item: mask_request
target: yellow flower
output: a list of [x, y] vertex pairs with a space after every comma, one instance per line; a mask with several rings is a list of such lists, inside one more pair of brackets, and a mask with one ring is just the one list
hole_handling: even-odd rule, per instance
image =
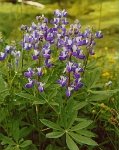
[[101, 75], [104, 77], [109, 76], [111, 74], [108, 72], [106, 72]]
[[109, 59], [110, 64], [111, 63], [115, 63], [117, 61], [115, 60], [111, 58], [112, 59]]
[[102, 103], [99, 105], [103, 108], [105, 108], [106, 107], [104, 103]]
[[47, 74], [47, 70], [45, 68], [43, 71], [43, 74]]
[[92, 113], [95, 113], [97, 111], [93, 110], [92, 109]]
[[96, 59], [97, 57], [97, 55], [95, 54], [91, 56]]

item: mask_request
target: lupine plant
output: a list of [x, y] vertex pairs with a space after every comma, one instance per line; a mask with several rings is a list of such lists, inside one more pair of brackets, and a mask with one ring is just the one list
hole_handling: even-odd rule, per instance
[[[38, 150], [45, 150], [68, 149], [72, 150], [85, 149], [91, 149], [99, 147], [96, 133], [91, 132], [95, 129], [95, 121], [90, 115], [90, 108], [101, 101], [109, 99], [114, 93], [119, 91], [119, 89], [112, 90], [108, 90], [108, 87], [112, 85], [112, 81], [100, 84], [99, 81], [101, 74], [101, 68], [96, 66], [96, 60], [91, 57], [95, 54], [94, 48], [97, 40], [103, 37], [100, 31], [94, 31], [94, 27], [89, 26], [83, 31], [80, 23], [77, 19], [73, 24], [69, 25], [67, 19], [68, 13], [65, 11], [55, 10], [54, 12], [55, 18], [49, 21], [44, 15], [36, 17], [37, 23], [32, 22], [30, 28], [26, 25], [21, 25], [20, 29], [22, 34], [22, 38], [19, 43], [13, 41], [9, 44], [5, 42], [0, 38], [1, 49], [0, 56], [1, 73], [0, 76], [0, 100], [1, 108], [0, 113], [2, 117], [0, 118], [1, 126], [0, 125], [1, 134], [0, 132], [1, 148], [8, 150]], [[48, 27], [50, 22], [50, 27]]]

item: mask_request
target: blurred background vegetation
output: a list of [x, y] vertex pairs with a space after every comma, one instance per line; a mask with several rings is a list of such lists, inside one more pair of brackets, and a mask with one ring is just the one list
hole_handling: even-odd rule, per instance
[[119, 5], [119, 1], [117, 0], [36, 0], [38, 1], [34, 0], [32, 1], [37, 2], [44, 5], [44, 8], [28, 5], [25, 4], [26, 1], [20, 0], [1, 0], [0, 5], [0, 31], [5, 39], [14, 40], [19, 40], [21, 36], [21, 34], [19, 30], [19, 27], [23, 24], [30, 25], [32, 21], [33, 22], [37, 22], [36, 21], [35, 19], [37, 15], [45, 14], [45, 15], [49, 20], [54, 17], [53, 13], [55, 9], [65, 9], [68, 11], [69, 15], [68, 19], [71, 24], [75, 19], [79, 19], [79, 20], [82, 25], [83, 29], [87, 26], [89, 25], [93, 25], [96, 31], [97, 30], [102, 30], [102, 31], [104, 35], [103, 42], [98, 44], [97, 43], [97, 47], [102, 49], [103, 48], [111, 50], [109, 51], [114, 51], [115, 49], [119, 49], [119, 41], [118, 43], [119, 35], [119, 18], [118, 20], [119, 12], [119, 8], [118, 10]]

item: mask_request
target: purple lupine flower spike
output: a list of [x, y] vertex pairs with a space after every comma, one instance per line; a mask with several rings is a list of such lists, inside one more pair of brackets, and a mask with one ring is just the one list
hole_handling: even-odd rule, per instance
[[35, 82], [35, 80], [32, 80], [29, 78], [28, 77], [29, 83], [28, 83], [24, 86], [27, 88], [32, 88], [34, 86]]

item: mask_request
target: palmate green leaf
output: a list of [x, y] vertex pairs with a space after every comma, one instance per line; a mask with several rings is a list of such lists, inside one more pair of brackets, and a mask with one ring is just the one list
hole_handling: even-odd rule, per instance
[[32, 141], [31, 140], [27, 140], [25, 141], [21, 144], [20, 145], [21, 148], [24, 148], [32, 144]]
[[76, 144], [68, 134], [66, 134], [66, 143], [69, 149], [72, 150], [79, 150], [78, 146]]
[[98, 145], [95, 141], [88, 137], [83, 136], [72, 132], [69, 132], [69, 134], [76, 142], [80, 144], [80, 143], [89, 145], [93, 146], [97, 146]]
[[58, 138], [62, 136], [65, 132], [52, 132], [45, 135], [47, 136], [45, 137], [50, 138]]
[[63, 129], [57, 124], [45, 119], [40, 119], [40, 120], [42, 123], [50, 128], [57, 130], [63, 131]]
[[77, 131], [81, 129], [83, 129], [89, 126], [93, 121], [89, 120], [85, 120], [87, 121], [84, 121], [76, 125], [69, 130], [72, 131]]
[[2, 143], [0, 144], [5, 145], [7, 144], [12, 145], [16, 145], [16, 144], [12, 139], [8, 137], [3, 135], [3, 134], [0, 133], [0, 140], [2, 140]]
[[17, 96], [24, 98], [28, 100], [30, 101], [28, 102], [34, 102], [35, 104], [35, 102], [39, 104], [43, 104], [47, 102], [43, 101], [45, 100], [35, 97], [34, 96], [27, 93], [16, 93]]

